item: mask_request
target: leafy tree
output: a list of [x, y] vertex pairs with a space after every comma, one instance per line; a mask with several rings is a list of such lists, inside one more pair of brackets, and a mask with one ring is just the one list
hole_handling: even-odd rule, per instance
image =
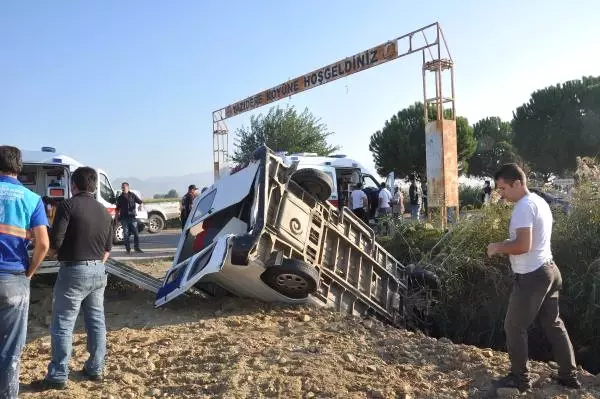
[[535, 91], [528, 102], [517, 108], [513, 115], [512, 123], [514, 134], [513, 144], [520, 154], [531, 166], [534, 171], [542, 174], [547, 178], [552, 174], [561, 174], [574, 169], [576, 156], [596, 156], [600, 150], [600, 77], [585, 77], [580, 80], [574, 80]]
[[165, 198], [179, 198], [179, 194], [178, 193], [175, 189], [170, 189], [164, 197]]
[[[370, 139], [369, 149], [373, 154], [375, 166], [378, 174], [385, 175], [393, 170], [397, 176], [405, 176], [415, 170], [421, 176], [426, 176], [425, 120], [423, 104], [418, 102], [400, 111], [385, 122], [383, 129], [374, 133]], [[459, 167], [462, 171], [467, 168], [469, 159], [475, 150], [476, 146], [472, 128], [465, 117], [456, 117], [457, 131], [457, 148]], [[437, 120], [437, 113], [435, 108], [431, 107], [428, 112], [429, 120]]]
[[277, 107], [272, 107], [265, 117], [261, 114], [255, 117], [252, 115], [249, 128], [243, 127], [238, 129], [235, 140], [236, 148], [232, 160], [237, 163], [242, 163], [248, 160], [252, 153], [261, 145], [266, 145], [274, 151], [303, 152], [312, 152], [322, 156], [329, 155], [340, 148], [339, 146], [332, 146], [327, 143], [327, 138], [334, 133], [329, 132], [325, 124], [306, 109], [300, 114], [292, 107], [281, 108]]
[[510, 162], [518, 162], [519, 158], [512, 144], [512, 130], [510, 122], [502, 121], [499, 117], [488, 117], [477, 122], [473, 127], [473, 135], [477, 143], [476, 150], [469, 162], [468, 173], [472, 175], [481, 176], [492, 176], [495, 172], [502, 164]]

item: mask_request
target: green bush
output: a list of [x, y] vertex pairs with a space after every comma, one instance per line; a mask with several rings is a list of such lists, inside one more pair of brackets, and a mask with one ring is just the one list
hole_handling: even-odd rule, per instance
[[[503, 350], [505, 346], [503, 322], [513, 281], [508, 256], [487, 257], [486, 251], [488, 243], [505, 240], [508, 234], [508, 224], [512, 207], [498, 204], [483, 208], [469, 218], [460, 221], [435, 248], [434, 252], [420, 260], [440, 277], [441, 287], [432, 314], [439, 335], [449, 337], [452, 341]], [[563, 275], [563, 290], [561, 294], [561, 312], [574, 345], [579, 363], [592, 372], [600, 372], [600, 254], [600, 202], [595, 194], [582, 188], [574, 197], [572, 210], [569, 215], [556, 211], [552, 240], [553, 256]], [[544, 360], [551, 359], [550, 347], [538, 325], [534, 325], [530, 332], [530, 350], [532, 356]], [[427, 254], [426, 250], [412, 248], [403, 252]], [[412, 240], [413, 245], [425, 244], [423, 240]]]
[[459, 185], [459, 204], [461, 209], [466, 206], [470, 206], [472, 208], [480, 208], [482, 205], [482, 200], [481, 196], [483, 192], [483, 188], [474, 187], [466, 185]]
[[393, 234], [388, 236], [378, 237], [377, 241], [398, 260], [405, 265], [419, 262], [433, 247], [440, 239], [444, 233], [443, 230], [435, 228], [430, 224], [426, 223], [404, 222], [396, 225]]
[[561, 311], [574, 345], [579, 354], [579, 359], [584, 364], [595, 359], [595, 372], [600, 372], [600, 237], [600, 202], [594, 188], [589, 186], [579, 188], [577, 193], [573, 197], [573, 207], [570, 214], [566, 215], [558, 213], [553, 234], [553, 255], [556, 263], [560, 269], [563, 277], [562, 306]]
[[422, 259], [441, 279], [441, 287], [432, 316], [440, 335], [448, 337], [454, 341], [486, 347], [501, 348], [504, 342], [503, 329], [503, 320], [512, 281], [509, 271], [510, 267], [507, 257], [496, 256], [491, 258], [487, 257], [487, 245], [491, 242], [501, 241], [507, 238], [510, 208], [500, 205], [491, 205], [466, 219], [462, 219], [448, 234], [428, 259]]

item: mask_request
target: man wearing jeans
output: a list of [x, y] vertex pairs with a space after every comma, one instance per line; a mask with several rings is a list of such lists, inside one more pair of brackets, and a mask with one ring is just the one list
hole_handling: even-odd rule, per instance
[[122, 185], [122, 192], [116, 202], [116, 212], [123, 228], [124, 240], [127, 253], [130, 253], [130, 246], [129, 237], [132, 233], [134, 237], [134, 247], [135, 251], [141, 253], [142, 251], [139, 246], [139, 236], [136, 218], [137, 213], [136, 210], [137, 204], [142, 204], [142, 200], [134, 193], [130, 191], [129, 184], [125, 181]]
[[527, 189], [525, 174], [517, 164], [506, 164], [495, 174], [496, 186], [502, 198], [514, 203], [509, 229], [510, 239], [488, 245], [487, 252], [490, 257], [497, 254], [508, 254], [515, 277], [504, 324], [508, 352], [511, 363], [511, 373], [496, 382], [496, 387], [518, 388], [520, 392], [528, 391], [539, 377], [528, 373], [528, 343], [527, 330], [537, 316], [552, 346], [554, 357], [559, 366], [557, 381], [564, 386], [577, 389], [581, 386], [576, 375], [576, 366], [572, 344], [563, 322], [559, 315], [559, 294], [562, 284], [561, 273], [552, 259], [551, 240], [553, 217], [548, 204], [540, 197]]
[[[23, 187], [17, 178], [22, 168], [22, 157], [19, 149], [9, 146], [0, 146], [0, 398], [17, 399], [19, 388], [19, 377], [20, 357], [26, 340], [30, 285], [30, 279], [45, 257], [49, 247], [46, 213], [40, 196]], [[33, 234], [35, 245], [32, 260], [29, 261], [27, 247], [29, 243], [29, 231]]]
[[97, 174], [94, 169], [87, 167], [80, 167], [72, 174], [72, 188], [74, 196], [70, 199], [63, 202], [57, 210], [52, 228], [51, 239], [52, 249], [56, 249], [60, 267], [53, 294], [53, 312], [51, 326], [51, 349], [52, 357], [45, 379], [34, 382], [32, 386], [35, 390], [58, 389], [66, 389], [69, 371], [69, 361], [72, 349], [72, 337], [74, 326], [81, 307], [83, 311], [85, 328], [87, 332], [87, 349], [90, 355], [85, 363], [82, 372], [84, 376], [93, 381], [102, 381], [106, 347], [106, 332], [104, 310], [104, 292], [107, 282], [107, 276], [104, 263], [108, 259], [112, 244], [112, 232], [111, 219], [105, 207], [95, 200], [93, 193], [97, 183]]
[[409, 187], [409, 199], [411, 210], [411, 214], [412, 220], [419, 220], [422, 202], [423, 193], [421, 187], [420, 182], [417, 182], [415, 173], [410, 175], [410, 181], [411, 183]]

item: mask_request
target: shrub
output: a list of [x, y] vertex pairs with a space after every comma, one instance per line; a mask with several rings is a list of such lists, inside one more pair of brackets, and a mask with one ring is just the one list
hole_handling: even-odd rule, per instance
[[490, 205], [469, 218], [461, 220], [449, 233], [426, 261], [441, 280], [441, 287], [433, 313], [434, 322], [441, 335], [448, 337], [455, 341], [487, 347], [500, 348], [504, 342], [503, 329], [503, 320], [512, 281], [509, 271], [509, 262], [507, 257], [496, 256], [491, 258], [487, 258], [487, 245], [491, 242], [504, 240], [507, 236], [510, 208], [503, 205]]
[[459, 205], [461, 210], [463, 207], [468, 206], [471, 208], [480, 208], [482, 205], [482, 198], [481, 196], [483, 192], [482, 188], [465, 185], [459, 185]]
[[[430, 315], [434, 324], [435, 335], [448, 337], [457, 342], [503, 350], [505, 346], [503, 323], [513, 280], [508, 256], [487, 257], [487, 245], [491, 242], [502, 241], [508, 237], [508, 227], [512, 206], [500, 204], [491, 204], [461, 219], [447, 234], [426, 223], [419, 224], [408, 222], [395, 225], [393, 235], [377, 239], [394, 257], [406, 265], [418, 263], [435, 272], [440, 279], [440, 288]], [[600, 271], [600, 189], [592, 185], [582, 185], [573, 193], [571, 211], [567, 215], [559, 209], [555, 210], [552, 243], [553, 256], [563, 276], [563, 289], [561, 293], [561, 313], [574, 346], [578, 362], [589, 371], [595, 373], [600, 372]], [[551, 360], [551, 348], [539, 326], [535, 324], [531, 327], [529, 339], [531, 356], [541, 360]]]
[[569, 215], [558, 214], [553, 234], [553, 256], [561, 271], [563, 277], [562, 306], [561, 311], [574, 345], [579, 353], [579, 359], [584, 364], [595, 359], [596, 365], [588, 368], [600, 373], [600, 304], [600, 202], [594, 186], [584, 186], [579, 188], [573, 197], [573, 206]]
[[[505, 240], [512, 207], [499, 204], [483, 208], [475, 215], [458, 223], [435, 249], [435, 253], [422, 260], [441, 278], [441, 288], [432, 315], [439, 335], [446, 336], [457, 342], [498, 349], [505, 349], [503, 322], [513, 281], [508, 256], [487, 257], [486, 251], [488, 243]], [[573, 207], [569, 215], [556, 211], [552, 240], [553, 256], [563, 275], [563, 290], [561, 294], [561, 312], [576, 351], [578, 360], [588, 371], [600, 372], [600, 258], [600, 202], [590, 189], [580, 188], [573, 198]], [[550, 347], [538, 324], [531, 328], [529, 341], [531, 356], [545, 361], [551, 358]]]
[[378, 237], [378, 242], [398, 260], [405, 265], [419, 262], [433, 247], [440, 239], [444, 233], [443, 230], [435, 228], [431, 224], [411, 222], [406, 221], [395, 225], [393, 234], [388, 236]]

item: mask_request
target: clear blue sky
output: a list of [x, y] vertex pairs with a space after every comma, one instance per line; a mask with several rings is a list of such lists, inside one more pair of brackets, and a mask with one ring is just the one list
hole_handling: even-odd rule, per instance
[[[600, 0], [559, 1], [517, 0], [493, 1], [314, 1], [170, 1], [141, 0], [119, 1], [43, 1], [7, 0], [0, 2], [0, 142], [32, 150], [47, 144], [85, 163], [106, 169], [112, 177], [133, 176], [141, 177], [179, 175], [212, 170], [212, 111], [265, 89], [435, 21], [440, 21], [456, 64], [457, 112], [473, 122], [483, 117], [495, 115], [509, 119], [513, 110], [528, 99], [532, 90], [585, 75], [600, 75], [600, 56], [598, 51]], [[421, 55], [409, 56], [278, 102], [284, 107], [288, 102], [300, 109], [307, 107], [336, 133], [330, 141], [343, 146], [342, 152], [372, 167], [372, 157], [368, 150], [368, 139], [393, 113], [421, 99]], [[251, 113], [245, 113], [228, 121], [231, 132], [249, 122]], [[255, 112], [268, 112], [268, 105]]]

